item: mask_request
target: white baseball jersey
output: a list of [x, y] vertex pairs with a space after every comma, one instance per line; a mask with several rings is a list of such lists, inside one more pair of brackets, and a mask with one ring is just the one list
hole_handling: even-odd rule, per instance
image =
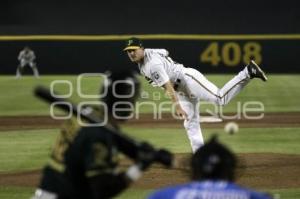
[[141, 73], [149, 82], [152, 86], [161, 86], [165, 84], [165, 83], [169, 81], [174, 82], [179, 78], [182, 76], [182, 72], [184, 68], [184, 66], [173, 61], [168, 55], [169, 54], [167, 50], [163, 49], [145, 49], [144, 52], [145, 54], [143, 63], [139, 63], [139, 68]]

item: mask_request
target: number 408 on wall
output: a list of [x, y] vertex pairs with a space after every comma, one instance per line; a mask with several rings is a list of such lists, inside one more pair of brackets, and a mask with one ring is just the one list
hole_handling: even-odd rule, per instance
[[200, 57], [200, 61], [203, 63], [207, 63], [213, 66], [217, 66], [221, 63], [227, 66], [231, 67], [238, 66], [242, 61], [244, 64], [248, 64], [251, 59], [255, 60], [255, 62], [259, 64], [262, 62], [262, 58], [261, 54], [262, 48], [260, 44], [256, 42], [249, 42], [242, 44], [235, 42], [227, 42], [223, 44], [219, 44], [218, 42], [211, 42], [207, 47], [201, 54]]

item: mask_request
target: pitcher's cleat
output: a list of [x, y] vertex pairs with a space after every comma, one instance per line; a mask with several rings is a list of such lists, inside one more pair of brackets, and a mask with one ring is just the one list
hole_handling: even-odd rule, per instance
[[252, 60], [251, 60], [249, 65], [247, 67], [251, 80], [253, 78], [259, 78], [263, 80], [263, 81], [267, 81], [268, 78], [267, 77], [262, 69]]

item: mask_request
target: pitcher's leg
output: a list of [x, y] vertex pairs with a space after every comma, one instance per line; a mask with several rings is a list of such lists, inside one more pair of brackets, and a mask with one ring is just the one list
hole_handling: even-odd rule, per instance
[[196, 70], [190, 71], [190, 73], [186, 73], [185, 75], [187, 76], [186, 81], [187, 87], [190, 92], [190, 94], [196, 96], [196, 97], [206, 101], [212, 102], [219, 105], [224, 105], [228, 103], [235, 95], [239, 93], [242, 89], [250, 80], [250, 79], [247, 68], [243, 69], [239, 74], [234, 77], [228, 82], [226, 83], [222, 89], [220, 89], [206, 78], [206, 77]]
[[262, 69], [252, 60], [251, 60], [249, 64], [237, 75], [223, 86], [223, 88], [221, 88], [219, 92], [221, 97], [223, 97], [223, 103], [226, 104], [233, 98], [249, 83], [250, 79], [254, 78], [258, 78], [264, 81], [267, 81], [267, 77]]
[[188, 120], [185, 120], [184, 122], [184, 126], [186, 130], [188, 136], [192, 149], [193, 153], [195, 153], [197, 149], [203, 145], [204, 143], [202, 132], [200, 127], [199, 116], [197, 117], [193, 117]]
[[204, 142], [200, 126], [199, 117], [198, 104], [196, 99], [192, 100], [189, 100], [187, 97], [178, 95], [178, 97], [180, 101], [180, 103], [183, 109], [187, 114], [188, 115], [188, 119], [184, 121], [184, 126], [188, 136], [192, 149], [193, 153], [197, 151], [196, 150], [204, 144]]
[[222, 102], [221, 105], [223, 105], [227, 104], [248, 84], [250, 80], [250, 76], [249, 76], [247, 67], [245, 67], [245, 68], [229, 81], [219, 90], [219, 94], [221, 98]]

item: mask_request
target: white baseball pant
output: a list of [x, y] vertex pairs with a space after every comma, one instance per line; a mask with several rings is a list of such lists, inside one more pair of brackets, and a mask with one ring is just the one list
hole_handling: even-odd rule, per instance
[[183, 109], [188, 115], [188, 119], [184, 121], [184, 126], [186, 130], [193, 152], [197, 152], [195, 151], [204, 144], [204, 141], [200, 126], [200, 117], [199, 113], [200, 101], [201, 100], [212, 102], [217, 105], [225, 105], [229, 103], [231, 99], [239, 93], [247, 84], [250, 80], [250, 77], [248, 73], [247, 66], [245, 69], [240, 72], [228, 82], [220, 89], [215, 85], [208, 80], [205, 76], [198, 71], [194, 69], [190, 68], [185, 69], [177, 95], [180, 103]]

